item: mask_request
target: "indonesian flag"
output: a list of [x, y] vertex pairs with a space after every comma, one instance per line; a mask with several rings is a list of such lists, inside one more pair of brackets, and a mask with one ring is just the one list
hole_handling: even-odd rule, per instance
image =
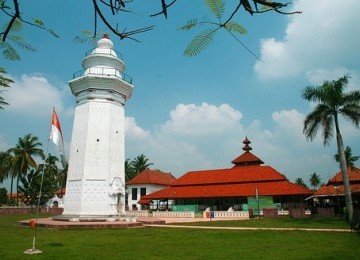
[[62, 133], [59, 120], [57, 115], [55, 109], [53, 111], [51, 128], [50, 135], [49, 139], [57, 146], [60, 152], [61, 156], [65, 155], [64, 154], [64, 145]]

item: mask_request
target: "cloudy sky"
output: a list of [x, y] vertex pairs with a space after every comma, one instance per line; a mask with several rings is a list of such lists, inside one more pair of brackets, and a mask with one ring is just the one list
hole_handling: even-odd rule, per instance
[[[240, 41], [261, 59], [256, 58], [225, 32], [219, 32], [210, 46], [199, 56], [188, 58], [183, 55], [184, 48], [199, 31], [181, 32], [176, 29], [192, 18], [212, 17], [203, 2], [199, 1], [181, 1], [171, 9], [167, 21], [162, 17], [149, 18], [146, 14], [158, 12], [157, 1], [134, 7], [132, 15], [118, 17], [118, 23], [129, 30], [143, 26], [156, 25], [155, 30], [136, 36], [140, 43], [129, 40], [120, 41], [110, 35], [116, 50], [123, 54], [127, 74], [131, 75], [135, 86], [132, 97], [126, 104], [126, 157], [131, 159], [143, 153], [154, 163], [153, 167], [173, 173], [177, 177], [191, 170], [223, 168], [232, 167], [231, 161], [242, 153], [242, 140], [247, 136], [253, 148], [253, 153], [293, 181], [298, 177], [308, 180], [311, 173], [315, 172], [321, 175], [324, 182], [339, 169], [333, 157], [336, 152], [335, 139], [331, 145], [324, 147], [320, 135], [312, 142], [307, 141], [302, 132], [304, 118], [314, 106], [301, 98], [301, 90], [310, 85], [321, 85], [323, 81], [336, 79], [348, 73], [352, 76], [347, 90], [360, 89], [360, 15], [360, 7], [356, 0], [337, 1], [333, 0], [294, 1], [288, 10], [302, 11], [302, 14], [284, 15], [269, 13], [251, 16], [242, 11], [236, 20], [247, 29], [248, 33], [239, 37]], [[15, 81], [11, 89], [3, 95], [11, 105], [0, 111], [0, 150], [4, 151], [16, 144], [18, 138], [30, 133], [38, 136], [46, 149], [51, 117], [52, 107], [56, 107], [63, 131], [67, 152], [70, 146], [75, 103], [67, 82], [72, 79], [73, 73], [81, 69], [81, 63], [87, 51], [94, 46], [74, 43], [74, 37], [85, 29], [92, 29], [93, 12], [88, 1], [35, 1], [21, 3], [23, 18], [41, 18], [49, 28], [59, 33], [60, 38], [55, 38], [43, 31], [26, 26], [20, 34], [37, 50], [33, 53], [20, 50], [21, 62], [12, 62], [0, 58], [1, 64]], [[344, 120], [341, 127], [345, 145], [350, 145], [355, 155], [360, 155], [360, 131]], [[0, 16], [1, 25], [5, 23], [5, 16]], [[227, 10], [229, 14], [233, 7], [229, 4]], [[49, 145], [49, 151], [54, 153], [54, 147]]]

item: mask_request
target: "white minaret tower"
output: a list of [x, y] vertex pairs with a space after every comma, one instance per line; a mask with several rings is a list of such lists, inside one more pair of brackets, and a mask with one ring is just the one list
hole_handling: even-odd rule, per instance
[[117, 55], [113, 49], [113, 44], [106, 34], [102, 39], [97, 42], [97, 46], [92, 53], [84, 58], [82, 65], [85, 71], [83, 75], [70, 81], [70, 88], [76, 99], [76, 104], [72, 136], [66, 191], [65, 205], [63, 216], [73, 219], [109, 218], [117, 216], [125, 211], [125, 182], [124, 163], [125, 157], [124, 140], [125, 102], [130, 98], [133, 86], [124, 77], [125, 64]]

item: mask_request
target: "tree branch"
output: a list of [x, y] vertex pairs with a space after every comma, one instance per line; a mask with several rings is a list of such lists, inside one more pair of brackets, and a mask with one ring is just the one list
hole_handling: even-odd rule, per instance
[[165, 0], [161, 0], [162, 6], [162, 11], [159, 12], [154, 14], [151, 14], [150, 17], [154, 17], [159, 15], [164, 14], [165, 18], [167, 18], [167, 11], [168, 7], [172, 6], [175, 2], [176, 3], [177, 0], [173, 0], [170, 4], [166, 4]]
[[16, 20], [21, 18], [20, 16], [20, 12], [19, 7], [18, 0], [13, 0], [13, 1], [15, 12], [12, 16], [12, 17], [8, 25], [5, 30], [2, 34], [2, 40], [4, 43], [12, 27]]
[[[99, 15], [99, 16], [108, 29], [109, 29], [116, 35], [120, 37], [120, 39], [128, 38], [134, 40], [138, 42], [139, 41], [134, 38], [129, 36], [134, 34], [146, 32], [151, 30], [155, 27], [154, 26], [150, 26], [132, 31], [121, 33], [110, 24], [105, 17], [101, 11], [97, 3], [97, 0], [93, 0], [93, 3], [96, 14]], [[94, 25], [97, 26], [97, 25], [98, 24]]]

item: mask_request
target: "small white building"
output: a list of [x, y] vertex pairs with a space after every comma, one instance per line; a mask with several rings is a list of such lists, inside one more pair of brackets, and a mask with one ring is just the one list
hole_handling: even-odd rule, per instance
[[[128, 210], [142, 210], [147, 209], [141, 204], [149, 204], [149, 200], [145, 202], [141, 201], [141, 197], [148, 194], [158, 191], [169, 186], [172, 182], [177, 179], [170, 173], [163, 172], [159, 170], [154, 170], [146, 169], [127, 182], [127, 198], [128, 198], [127, 202]], [[153, 201], [154, 205], [161, 202]]]
[[54, 197], [49, 200], [46, 204], [47, 207], [54, 208], [64, 208], [65, 194], [65, 188], [59, 190], [54, 193]]

